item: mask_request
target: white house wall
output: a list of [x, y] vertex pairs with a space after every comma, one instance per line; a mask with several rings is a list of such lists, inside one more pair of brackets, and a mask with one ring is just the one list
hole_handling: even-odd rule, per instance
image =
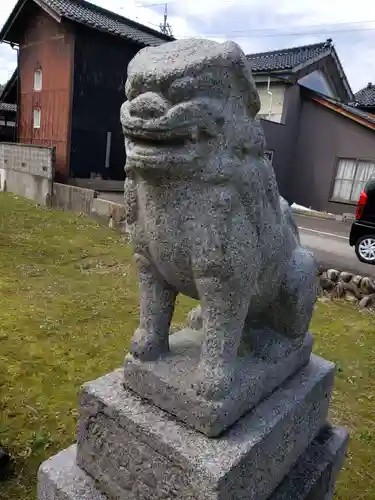
[[272, 102], [271, 97], [267, 90], [267, 83], [260, 82], [256, 82], [257, 88], [259, 95], [261, 103], [261, 109], [259, 114], [263, 118], [268, 119], [275, 122], [281, 122], [282, 118], [286, 86], [285, 84], [275, 83], [271, 82], [269, 91], [272, 93]]

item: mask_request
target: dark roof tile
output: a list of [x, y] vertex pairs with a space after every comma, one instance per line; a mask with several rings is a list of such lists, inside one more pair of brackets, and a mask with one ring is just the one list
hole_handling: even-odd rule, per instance
[[360, 106], [375, 106], [375, 86], [371, 83], [369, 83], [366, 87], [357, 92], [354, 96], [355, 98], [355, 102]]
[[77, 22], [124, 38], [129, 39], [147, 46], [156, 46], [174, 39], [173, 38], [114, 13], [84, 0], [41, 0], [44, 3], [59, 15], [74, 22]]
[[247, 57], [251, 64], [253, 72], [267, 72], [287, 70], [291, 70], [297, 66], [313, 58], [330, 51], [332, 46], [332, 40], [328, 39], [326, 42], [302, 46], [286, 49], [276, 50], [268, 52], [258, 53], [248, 55]]

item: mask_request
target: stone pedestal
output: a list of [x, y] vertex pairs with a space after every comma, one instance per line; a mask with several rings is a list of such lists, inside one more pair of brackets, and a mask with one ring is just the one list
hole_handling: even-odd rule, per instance
[[[299, 459], [286, 477], [268, 500], [331, 500], [338, 471], [341, 467], [344, 459], [347, 446], [347, 434], [344, 429], [327, 427], [317, 437]], [[108, 500], [108, 497], [99, 491], [94, 480], [79, 468], [76, 460], [77, 448], [75, 445], [60, 453], [43, 464], [39, 471], [38, 500]]]
[[145, 399], [176, 417], [207, 436], [216, 437], [237, 421], [243, 414], [247, 413], [309, 361], [312, 349], [313, 340], [310, 332], [296, 347], [288, 339], [277, 338], [275, 334], [267, 335], [267, 331], [260, 332], [257, 346], [240, 356], [233, 365], [235, 378], [226, 397], [219, 401], [209, 401], [199, 396], [193, 388], [194, 377], [200, 358], [203, 331], [187, 328], [170, 336], [170, 353], [152, 362], [142, 362], [129, 355], [125, 358], [124, 377], [126, 386]]
[[72, 447], [43, 464], [39, 473], [38, 500], [165, 500], [169, 499], [194, 500], [327, 500], [331, 498], [337, 473], [341, 466], [348, 436], [344, 430], [327, 427], [326, 421], [333, 380], [333, 364], [313, 355], [311, 361], [239, 420], [219, 438], [211, 438], [179, 421], [174, 417], [124, 388], [123, 370], [119, 370], [84, 386], [81, 393], [77, 446]]

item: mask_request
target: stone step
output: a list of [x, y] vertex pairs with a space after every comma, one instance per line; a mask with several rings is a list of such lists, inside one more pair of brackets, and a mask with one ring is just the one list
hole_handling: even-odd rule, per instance
[[[341, 467], [346, 450], [348, 437], [346, 431], [340, 428], [327, 428], [316, 438], [297, 462], [288, 475], [274, 493], [270, 495], [269, 500], [331, 500], [336, 477]], [[72, 446], [44, 463], [39, 470], [38, 495], [38, 500], [108, 500], [108, 498], [97, 489], [93, 480], [76, 465], [76, 446]], [[128, 496], [121, 496], [118, 500], [128, 500]]]
[[96, 480], [102, 491], [112, 498], [125, 498], [131, 500], [149, 499], [158, 500], [169, 498], [208, 500], [220, 500], [228, 497], [237, 500], [266, 500], [321, 429], [326, 420], [333, 381], [334, 365], [313, 355], [311, 361], [252, 411], [241, 419], [220, 438], [210, 438], [176, 420], [169, 414], [148, 403], [123, 387], [123, 375], [120, 370], [85, 385], [81, 394], [78, 433], [78, 465]]

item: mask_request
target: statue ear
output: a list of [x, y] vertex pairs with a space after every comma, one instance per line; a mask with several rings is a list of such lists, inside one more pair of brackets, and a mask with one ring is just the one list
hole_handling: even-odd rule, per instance
[[244, 98], [245, 104], [249, 111], [252, 118], [254, 118], [260, 109], [260, 100], [253, 77], [250, 64], [241, 48], [234, 42], [230, 41], [223, 43], [223, 47], [224, 57], [232, 60], [232, 67], [236, 80], [238, 90]]

